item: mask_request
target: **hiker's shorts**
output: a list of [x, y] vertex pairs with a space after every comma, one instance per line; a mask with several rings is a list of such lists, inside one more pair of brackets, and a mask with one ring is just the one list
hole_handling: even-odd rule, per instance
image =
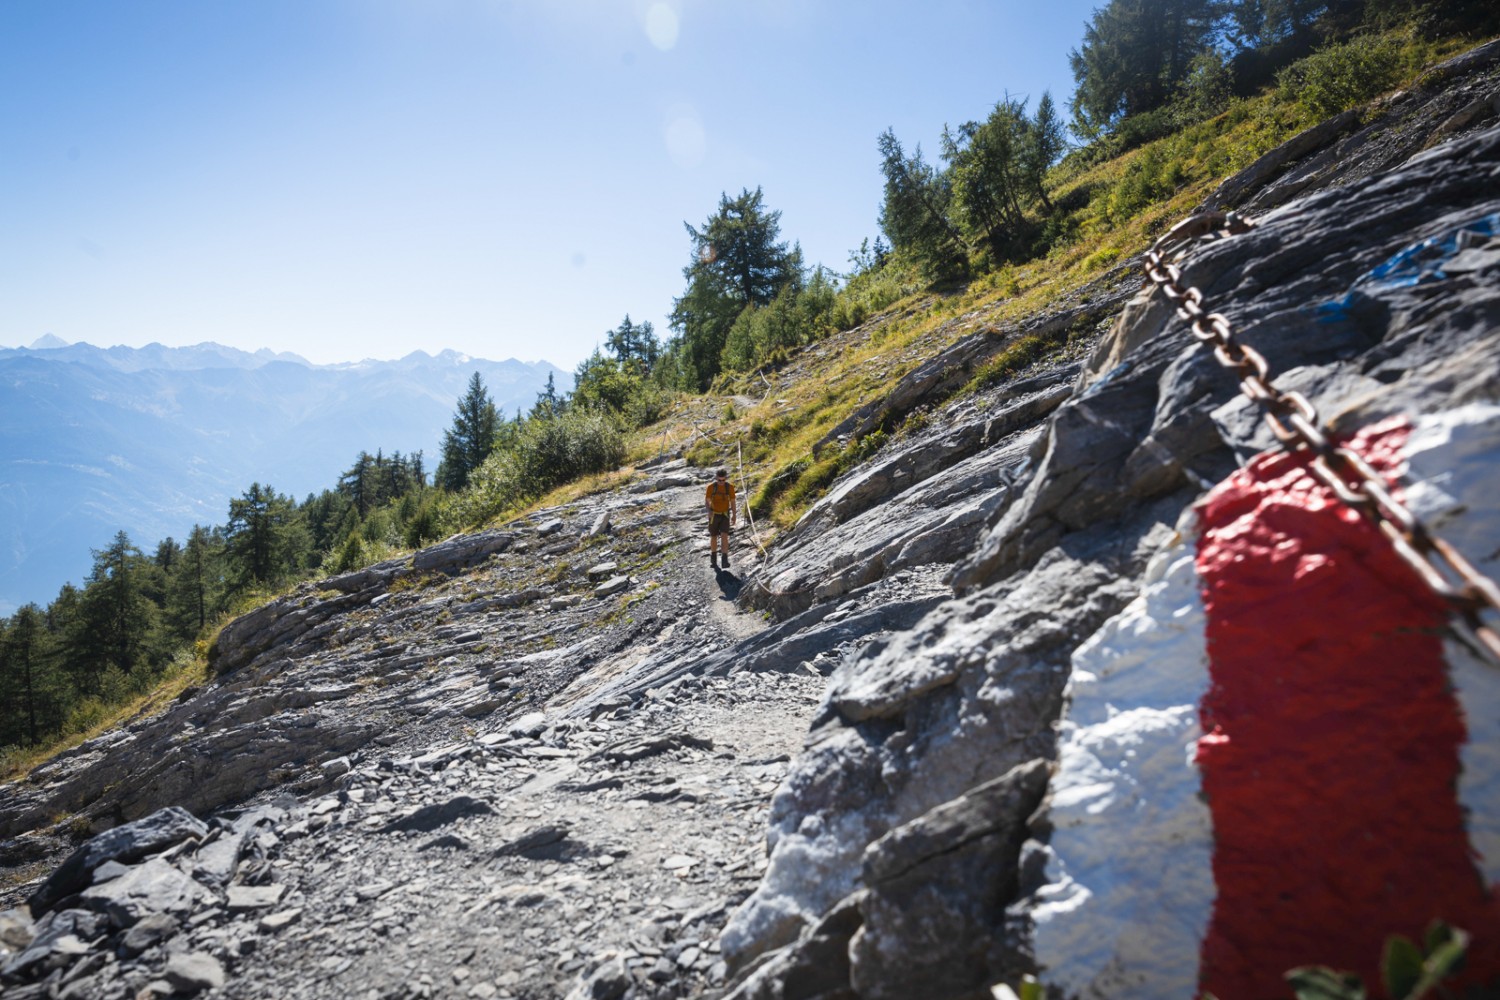
[[730, 519], [728, 514], [722, 514], [716, 513], [711, 515], [709, 530], [711, 535], [728, 535], [730, 532]]

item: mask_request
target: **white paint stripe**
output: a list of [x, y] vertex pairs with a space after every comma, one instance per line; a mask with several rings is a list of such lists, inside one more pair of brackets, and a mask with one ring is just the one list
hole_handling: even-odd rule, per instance
[[[1430, 529], [1456, 547], [1480, 572], [1500, 580], [1500, 405], [1472, 404], [1417, 419], [1407, 443], [1406, 500], [1411, 509]], [[1446, 643], [1446, 655], [1468, 730], [1468, 740], [1462, 749], [1458, 797], [1466, 810], [1470, 843], [1480, 855], [1480, 869], [1490, 884], [1500, 883], [1500, 668], [1481, 662], [1457, 642]]]
[[1190, 997], [1196, 994], [1200, 943], [1207, 930], [1213, 899], [1211, 817], [1199, 794], [1202, 782], [1191, 760], [1199, 734], [1198, 707], [1208, 685], [1203, 612], [1195, 566], [1195, 517], [1185, 513], [1174, 542], [1151, 559], [1142, 594], [1074, 653], [1068, 708], [1060, 732], [1059, 768], [1051, 783], [1048, 884], [1024, 905], [1034, 920], [1034, 948], [1046, 984], [1078, 997]]

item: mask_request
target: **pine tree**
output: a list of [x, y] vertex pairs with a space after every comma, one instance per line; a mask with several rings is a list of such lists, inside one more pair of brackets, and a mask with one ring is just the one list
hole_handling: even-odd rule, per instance
[[692, 244], [692, 257], [683, 273], [689, 284], [683, 296], [675, 301], [670, 323], [680, 336], [674, 362], [682, 374], [683, 388], [702, 391], [720, 371], [721, 355], [728, 332], [741, 313], [750, 308], [768, 305], [787, 286], [801, 283], [802, 273], [800, 249], [791, 249], [779, 239], [780, 212], [765, 210], [761, 188], [752, 193], [746, 189], [733, 200], [723, 193], [718, 209], [700, 229], [684, 223]]
[[237, 589], [271, 585], [285, 578], [297, 570], [305, 541], [296, 506], [290, 497], [277, 494], [272, 486], [254, 483], [242, 496], [230, 500], [228, 521], [225, 527], [226, 554], [238, 572]]
[[77, 666], [83, 675], [85, 689], [96, 691], [105, 672], [113, 668], [127, 675], [147, 657], [150, 633], [154, 624], [155, 609], [142, 592], [140, 582], [144, 558], [124, 531], [119, 531], [108, 548], [93, 551], [94, 565], [82, 595], [77, 642]]
[[436, 476], [438, 484], [451, 491], [458, 491], [466, 486], [470, 475], [489, 455], [495, 445], [499, 422], [498, 414], [477, 370], [471, 376], [466, 393], [458, 402], [452, 426], [444, 435], [442, 446], [442, 457]]

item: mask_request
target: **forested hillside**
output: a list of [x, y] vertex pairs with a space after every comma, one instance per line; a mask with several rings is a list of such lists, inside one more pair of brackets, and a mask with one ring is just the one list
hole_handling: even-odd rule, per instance
[[418, 350], [398, 360], [315, 366], [296, 356], [243, 352], [208, 343], [187, 347], [99, 348], [86, 343], [0, 350], [0, 616], [26, 603], [48, 601], [66, 581], [79, 586], [90, 568], [90, 548], [102, 548], [122, 529], [143, 547], [169, 535], [184, 540], [194, 524], [208, 525], [222, 518], [229, 500], [253, 481], [269, 482], [299, 499], [329, 483], [358, 450], [427, 454], [434, 463], [443, 420], [468, 378], [479, 368], [499, 405], [509, 410], [528, 405], [549, 377], [566, 373], [547, 364], [484, 360], [446, 351], [434, 356]]

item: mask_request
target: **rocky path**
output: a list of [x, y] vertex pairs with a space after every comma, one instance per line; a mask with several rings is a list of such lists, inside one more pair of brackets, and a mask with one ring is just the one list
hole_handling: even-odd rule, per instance
[[[765, 628], [763, 616], [735, 607], [739, 576], [707, 566], [700, 475], [669, 462], [626, 491], [584, 500], [420, 558], [401, 572], [363, 571], [269, 609], [223, 643], [229, 673], [178, 709], [60, 762], [0, 803], [12, 818], [68, 794], [93, 797], [96, 808], [149, 814], [110, 832], [134, 847], [92, 860], [79, 883], [54, 884], [49, 908], [35, 925], [0, 926], [0, 938], [29, 945], [0, 958], [7, 996], [146, 997], [216, 988], [223, 997], [562, 997], [581, 982], [586, 996], [699, 996], [724, 981], [716, 934], [764, 870], [769, 800], [806, 733], [824, 684], [817, 671], [762, 658], [756, 670], [737, 670], [733, 649]], [[173, 797], [173, 775], [188, 768], [204, 775], [194, 818], [162, 843], [149, 791]], [[231, 785], [277, 767], [281, 772], [248, 801], [233, 802]], [[141, 778], [131, 798], [108, 776], [134, 767]], [[39, 891], [35, 880], [6, 890], [11, 905]], [[726, 660], [709, 676], [695, 676], [714, 655]]]
[[689, 576], [702, 582], [712, 622], [729, 640], [736, 641], [750, 638], [765, 628], [766, 618], [753, 612], [744, 611], [737, 603], [746, 574], [761, 563], [763, 558], [754, 541], [747, 522], [743, 518], [731, 535], [730, 568], [715, 568], [708, 563], [709, 543], [702, 491], [696, 484], [673, 491], [669, 506], [673, 512], [687, 550], [700, 567]]
[[282, 839], [271, 872], [297, 873], [275, 906], [214, 919], [184, 945], [238, 957], [225, 997], [558, 997], [580, 976], [595, 982], [644, 980], [637, 996], [698, 996], [725, 976], [716, 939], [729, 910], [746, 896], [766, 865], [763, 836], [768, 799], [800, 744], [822, 684], [810, 677], [741, 674], [735, 677], [679, 681], [634, 708], [532, 734], [492, 734], [413, 758], [379, 760], [346, 776], [338, 792], [295, 805], [266, 832]]

